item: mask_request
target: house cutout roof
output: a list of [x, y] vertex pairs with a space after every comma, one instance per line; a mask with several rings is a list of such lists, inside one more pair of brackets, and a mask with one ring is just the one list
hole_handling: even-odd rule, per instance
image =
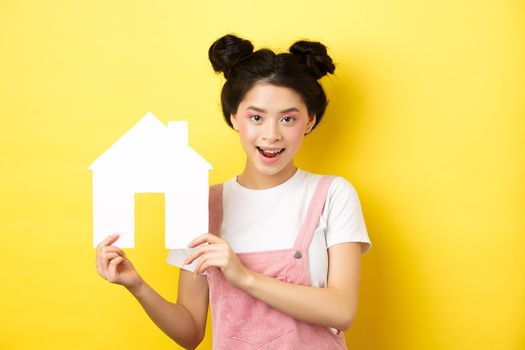
[[101, 169], [113, 172], [123, 172], [135, 168], [149, 166], [155, 168], [163, 167], [172, 168], [172, 164], [185, 165], [176, 167], [178, 172], [198, 168], [210, 170], [213, 166], [188, 145], [188, 129], [186, 121], [169, 121], [167, 128], [156, 116], [149, 112], [141, 119], [90, 165], [88, 169], [93, 170]]

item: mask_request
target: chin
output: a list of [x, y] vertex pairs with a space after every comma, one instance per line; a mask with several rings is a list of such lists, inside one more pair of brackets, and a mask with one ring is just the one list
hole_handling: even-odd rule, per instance
[[278, 176], [282, 174], [288, 170], [289, 165], [291, 161], [286, 164], [281, 166], [276, 164], [277, 165], [272, 166], [261, 164], [254, 164], [256, 169], [259, 174], [266, 176]]
[[276, 176], [280, 175], [283, 171], [283, 169], [265, 169], [257, 168], [257, 170], [261, 175], [268, 176]]

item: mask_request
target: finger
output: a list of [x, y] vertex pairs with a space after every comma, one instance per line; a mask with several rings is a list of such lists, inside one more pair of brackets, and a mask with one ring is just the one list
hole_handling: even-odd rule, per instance
[[115, 252], [122, 256], [126, 257], [126, 256], [125, 252], [121, 249], [117, 247], [113, 246], [108, 246], [103, 248], [103, 252]]
[[112, 281], [111, 282], [115, 281], [118, 277], [118, 273], [117, 269], [119, 264], [123, 262], [125, 259], [122, 257], [120, 256], [116, 258], [112, 260], [111, 260], [108, 271], [109, 273], [108, 280]]
[[188, 247], [192, 248], [206, 242], [211, 244], [212, 243], [218, 243], [224, 241], [221, 238], [213, 234], [209, 233], [205, 233], [205, 234], [199, 236], [189, 243]]
[[118, 233], [114, 233], [107, 237], [103, 240], [97, 245], [97, 249], [107, 246], [116, 241], [120, 235]]
[[203, 254], [213, 251], [217, 250], [217, 248], [218, 248], [216, 244], [212, 244], [210, 245], [205, 245], [200, 247], [194, 251], [184, 260], [183, 264], [186, 265], [190, 264], [196, 259]]
[[113, 252], [109, 252], [111, 253], [104, 253], [103, 256], [103, 262], [104, 270], [108, 272], [109, 268], [111, 261], [119, 257], [123, 257], [118, 254], [119, 253]]
[[97, 270], [99, 270], [100, 264], [100, 256], [98, 252], [97, 250], [96, 259], [95, 257], [96, 265]]
[[96, 262], [97, 270], [101, 271], [103, 266], [104, 266], [104, 260], [102, 254], [102, 252], [98, 251], [97, 250], [96, 258]]
[[220, 268], [223, 267], [223, 262], [222, 258], [211, 258], [213, 259], [209, 259], [202, 263], [202, 264], [199, 268], [199, 270], [194, 270], [199, 272], [196, 273], [202, 274], [208, 270], [208, 268], [212, 267], [216, 267]]
[[103, 261], [99, 263], [97, 267], [97, 271], [99, 275], [106, 279], [108, 279], [109, 271], [109, 265], [112, 260], [118, 257], [121, 257], [116, 253], [111, 253], [106, 256], [105, 257]]
[[[204, 271], [203, 266], [209, 266], [210, 261], [216, 262], [220, 261], [223, 256], [222, 254], [215, 252], [211, 253], [208, 253], [201, 256], [194, 271], [196, 274], [200, 274]], [[223, 266], [212, 265], [217, 267], [221, 267]]]
[[101, 248], [98, 252], [97, 250], [96, 259], [96, 263], [98, 268], [99, 266], [101, 268], [107, 265], [106, 262], [106, 255], [107, 251], [106, 251]]

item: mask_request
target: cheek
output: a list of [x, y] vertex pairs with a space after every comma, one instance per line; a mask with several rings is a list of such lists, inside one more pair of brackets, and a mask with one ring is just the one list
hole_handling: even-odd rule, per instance
[[247, 123], [239, 123], [239, 133], [242, 140], [246, 140], [248, 141], [256, 139], [257, 135], [256, 132], [256, 128], [255, 128]]
[[302, 142], [304, 138], [304, 130], [300, 128], [295, 128], [291, 130], [288, 130], [286, 137], [286, 138], [290, 144], [295, 144], [300, 145]]

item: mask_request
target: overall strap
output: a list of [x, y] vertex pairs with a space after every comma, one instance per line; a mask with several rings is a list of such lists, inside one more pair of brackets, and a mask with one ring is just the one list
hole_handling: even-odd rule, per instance
[[309, 247], [315, 231], [318, 225], [325, 203], [329, 187], [335, 176], [323, 176], [319, 181], [316, 188], [309, 205], [307, 213], [294, 245], [294, 250], [300, 250], [307, 251]]
[[209, 187], [209, 198], [208, 202], [209, 216], [209, 232], [216, 235], [220, 237], [221, 235], [220, 231], [222, 220], [222, 202], [223, 188], [223, 184], [217, 184]]

